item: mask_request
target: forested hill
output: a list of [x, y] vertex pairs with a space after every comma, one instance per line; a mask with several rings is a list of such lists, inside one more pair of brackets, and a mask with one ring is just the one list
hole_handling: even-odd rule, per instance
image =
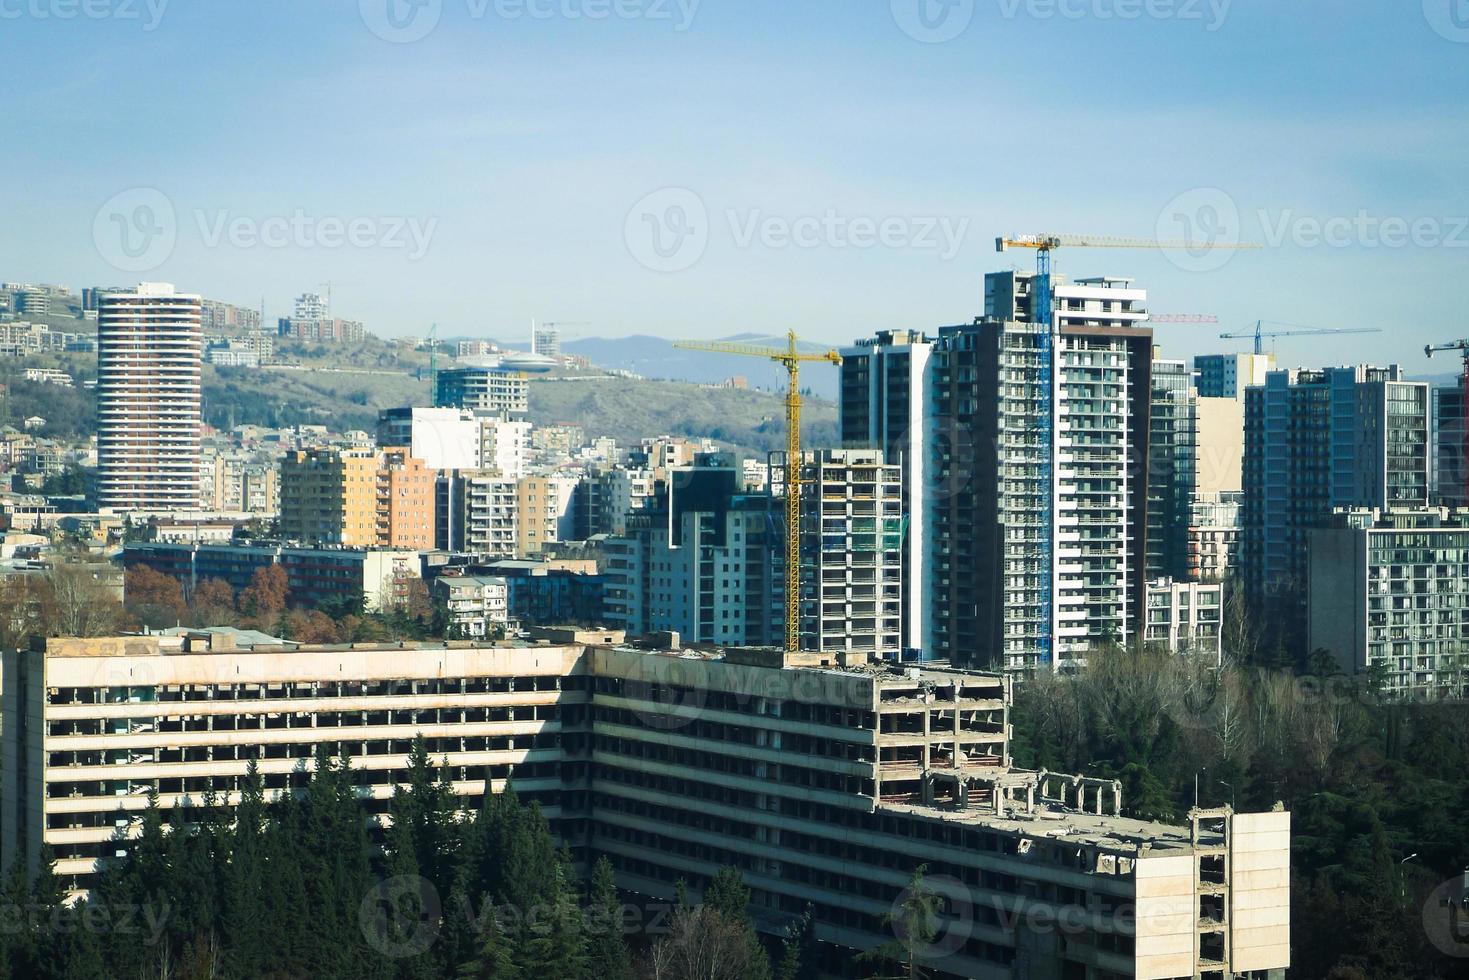
[[[374, 432], [380, 409], [431, 403], [427, 363], [421, 354], [397, 363], [391, 351], [335, 356], [316, 349], [294, 351], [299, 364], [256, 369], [203, 366], [204, 418], [209, 425], [224, 430], [243, 423], [276, 427], [315, 423], [340, 432], [356, 429]], [[530, 390], [530, 417], [537, 425], [561, 422], [580, 424], [589, 437], [611, 436], [624, 446], [644, 437], [666, 434], [712, 438], [756, 456], [784, 444], [784, 398], [774, 392], [710, 387], [681, 382], [630, 379], [586, 374], [566, 377], [533, 377]], [[22, 375], [26, 367], [55, 367], [71, 372], [78, 382], [95, 377], [95, 355], [73, 354], [8, 361], [0, 376], [9, 386], [8, 423], [18, 427], [23, 419], [37, 414], [49, 421], [41, 435], [57, 438], [82, 438], [92, 430], [94, 396], [91, 390], [25, 382]], [[808, 398], [805, 432], [810, 445], [837, 445], [836, 409], [832, 403]]]

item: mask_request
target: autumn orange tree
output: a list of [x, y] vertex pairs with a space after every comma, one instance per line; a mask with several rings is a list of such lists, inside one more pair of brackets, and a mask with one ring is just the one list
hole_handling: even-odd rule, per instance
[[126, 570], [124, 581], [124, 603], [127, 610], [144, 626], [155, 629], [177, 626], [186, 618], [188, 612], [180, 581], [144, 565], [138, 565]]
[[257, 569], [253, 574], [249, 585], [239, 593], [239, 611], [256, 618], [260, 623], [273, 623], [286, 609], [289, 586], [285, 570], [279, 565], [273, 564]]
[[230, 625], [235, 621], [235, 592], [228, 582], [217, 578], [210, 578], [201, 582], [196, 586], [190, 599], [191, 620], [194, 626], [199, 627]]

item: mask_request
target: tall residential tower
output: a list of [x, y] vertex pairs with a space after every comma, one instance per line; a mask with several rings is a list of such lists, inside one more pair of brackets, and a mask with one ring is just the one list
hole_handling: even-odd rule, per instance
[[1152, 334], [1146, 325], [1146, 293], [1125, 279], [1052, 280], [1053, 323], [1034, 323], [1034, 275], [1004, 271], [985, 277], [985, 313], [972, 324], [943, 328], [936, 340], [891, 331], [844, 353], [841, 417], [844, 443], [882, 447], [903, 472], [904, 578], [910, 611], [904, 617], [905, 639], [919, 639], [926, 654], [958, 664], [1020, 670], [1074, 665], [1094, 644], [1127, 639], [1139, 631], [1147, 586], [1144, 571]]
[[840, 436], [844, 446], [877, 449], [901, 471], [902, 537], [902, 644], [909, 651], [931, 651], [925, 596], [928, 590], [927, 477], [929, 455], [928, 440], [931, 417], [931, 368], [934, 343], [923, 335], [906, 331], [882, 331], [874, 338], [842, 350]]
[[97, 388], [98, 502], [101, 507], [143, 511], [193, 510], [200, 505], [201, 349], [201, 297], [177, 293], [171, 284], [143, 283], [131, 291], [109, 292], [98, 299], [98, 384]]

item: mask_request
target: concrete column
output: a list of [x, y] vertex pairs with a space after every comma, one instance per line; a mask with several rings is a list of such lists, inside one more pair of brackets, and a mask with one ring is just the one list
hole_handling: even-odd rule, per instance
[[[931, 722], [928, 704], [924, 703], [921, 709], [923, 722], [922, 727], [922, 732], [924, 736], [923, 753], [923, 765], [925, 769], [932, 768], [931, 749]], [[920, 704], [922, 699], [920, 691]]]

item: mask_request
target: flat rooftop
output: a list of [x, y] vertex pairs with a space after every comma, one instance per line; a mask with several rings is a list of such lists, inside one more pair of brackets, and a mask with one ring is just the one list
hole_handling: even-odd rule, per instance
[[921, 816], [940, 821], [980, 827], [1008, 834], [1091, 846], [1117, 853], [1136, 855], [1149, 851], [1187, 851], [1193, 848], [1190, 827], [1104, 814], [1087, 813], [1053, 805], [1037, 805], [1034, 814], [1012, 813], [1000, 817], [984, 809], [957, 810], [914, 804], [882, 802], [876, 809]]

